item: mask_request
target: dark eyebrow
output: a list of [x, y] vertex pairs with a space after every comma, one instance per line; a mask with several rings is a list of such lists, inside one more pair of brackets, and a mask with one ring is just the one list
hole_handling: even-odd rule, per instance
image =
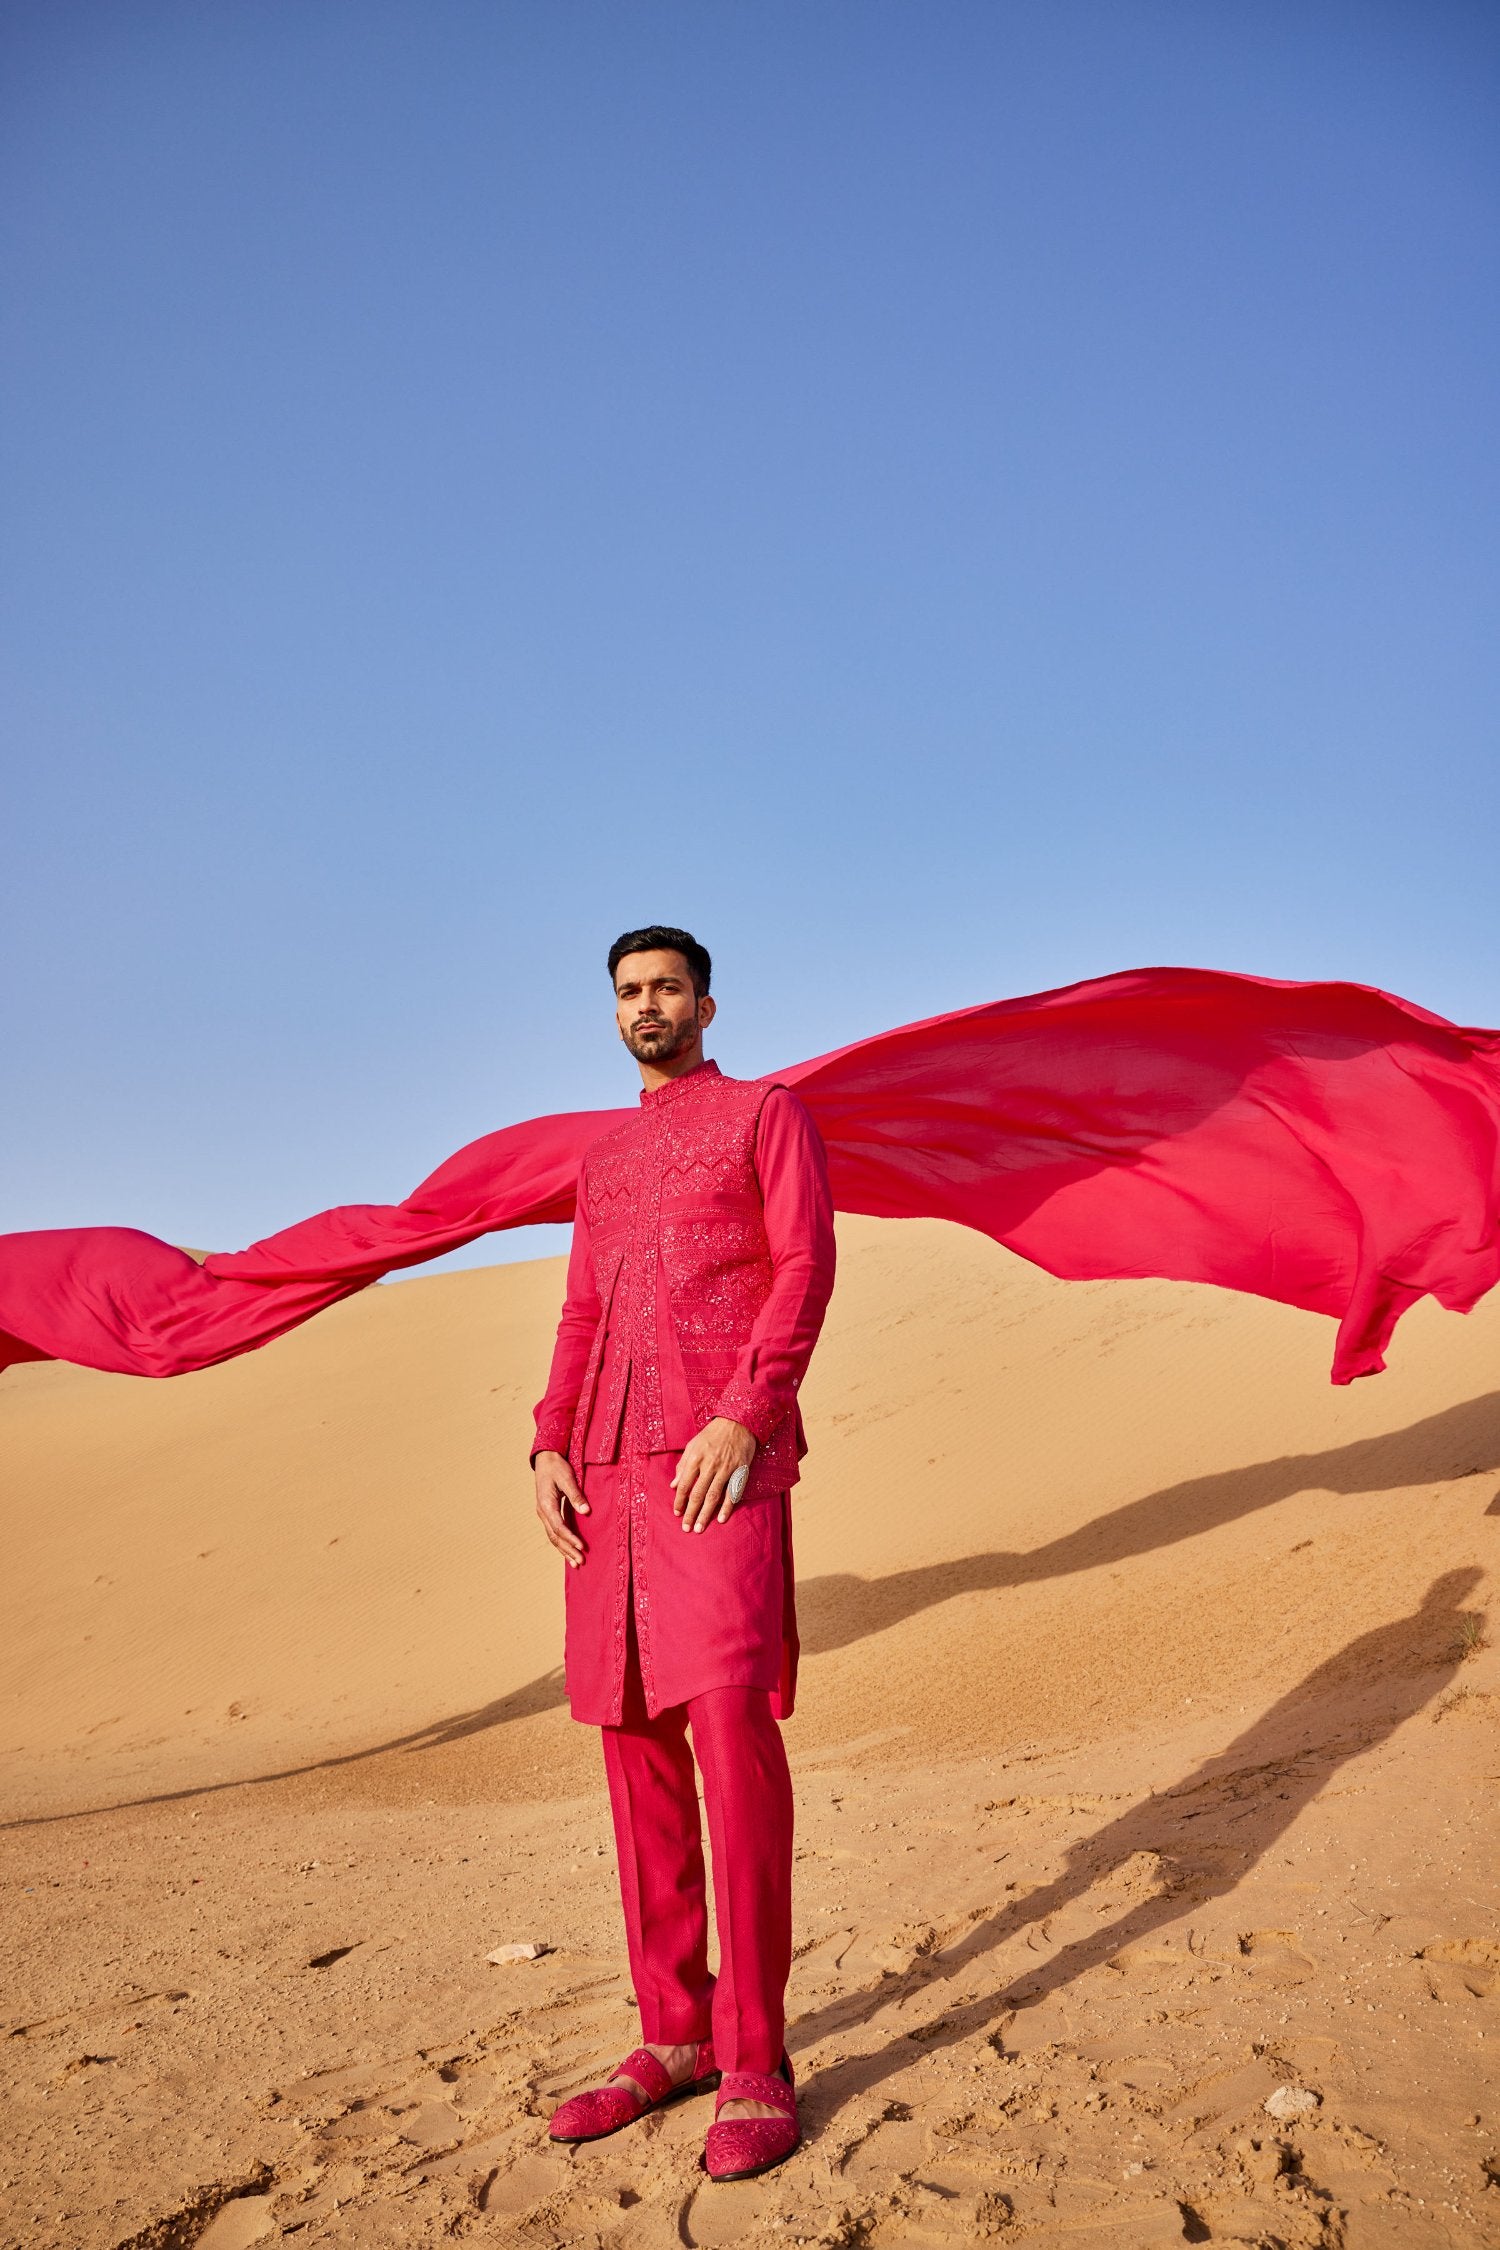
[[615, 984], [616, 997], [638, 992], [645, 986], [675, 986], [685, 988], [691, 979], [682, 972], [665, 972], [648, 980], [638, 976], [626, 976]]

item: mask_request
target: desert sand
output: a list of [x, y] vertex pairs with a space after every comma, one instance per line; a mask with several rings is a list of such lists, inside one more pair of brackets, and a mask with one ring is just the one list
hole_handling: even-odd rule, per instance
[[[716, 2187], [696, 2162], [711, 2104], [686, 2102], [571, 2156], [547, 2144], [548, 2110], [635, 2042], [597, 1743], [562, 1702], [560, 1566], [534, 1524], [525, 1454], [563, 1280], [560, 1260], [383, 1284], [242, 1362], [166, 1384], [29, 1366], [0, 1380], [6, 1510], [0, 1766], [5, 1812], [0, 2241], [50, 2250], [513, 2241], [518, 2244], [1054, 2244], [1085, 2250], [1193, 2242], [1411, 2250], [1500, 2242], [1500, 1658], [1489, 1629], [1500, 1543], [1500, 1297], [1463, 1321], [1424, 1305], [1402, 1325], [1388, 1374], [1341, 1391], [1328, 1385], [1329, 1324], [1245, 1298], [1159, 1282], [1059, 1284], [976, 1237], [937, 1224], [846, 1221], [830, 1328], [804, 1394], [812, 1447], [795, 1505], [805, 1664], [788, 1740], [799, 1794], [797, 1934], [788, 2041], [804, 2092], [805, 2146], [763, 2181]], [[546, 1947], [536, 1959], [490, 1964], [507, 1942]]]

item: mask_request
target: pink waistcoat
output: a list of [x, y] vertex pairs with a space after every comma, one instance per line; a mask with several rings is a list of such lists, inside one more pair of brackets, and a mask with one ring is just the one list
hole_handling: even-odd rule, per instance
[[[607, 1428], [617, 1425], [622, 1401], [618, 1395], [597, 1396], [602, 1372], [613, 1392], [621, 1391], [629, 1370], [631, 1442], [643, 1453], [664, 1450], [656, 1277], [661, 1273], [697, 1427], [733, 1405], [725, 1400], [741, 1350], [772, 1287], [773, 1271], [753, 1153], [760, 1110], [774, 1081], [733, 1081], [709, 1064], [650, 1093], [634, 1116], [590, 1146], [580, 1181], [590, 1230], [601, 1315], [584, 1371], [568, 1454], [575, 1474], [583, 1478], [585, 1434], [596, 1411]], [[805, 1443], [799, 1410], [795, 1406], [755, 1454], [750, 1490], [783, 1491], [794, 1482]]]

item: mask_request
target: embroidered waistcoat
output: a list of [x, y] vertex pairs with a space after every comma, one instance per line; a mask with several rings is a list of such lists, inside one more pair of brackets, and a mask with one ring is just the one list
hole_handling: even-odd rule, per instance
[[[594, 1143], [585, 1155], [580, 1184], [590, 1227], [601, 1316], [585, 1369], [568, 1453], [574, 1472], [582, 1479], [585, 1435], [596, 1402], [608, 1427], [618, 1422], [620, 1397], [596, 1398], [608, 1335], [627, 1346], [609, 1354], [612, 1385], [619, 1391], [629, 1373], [633, 1441], [645, 1453], [665, 1449], [656, 1313], [658, 1261], [666, 1282], [667, 1297], [697, 1427], [711, 1419], [773, 1282], [773, 1271], [753, 1153], [760, 1110], [775, 1081], [734, 1081], [709, 1064], [646, 1095], [638, 1113]], [[802, 1440], [800, 1413], [794, 1408], [756, 1453], [750, 1489], [783, 1491], [794, 1482]]]

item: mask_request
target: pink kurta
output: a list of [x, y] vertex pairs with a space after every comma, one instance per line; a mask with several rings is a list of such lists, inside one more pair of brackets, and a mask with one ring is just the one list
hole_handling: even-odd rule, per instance
[[[796, 1397], [831, 1292], [834, 1270], [832, 1207], [822, 1143], [803, 1105], [785, 1088], [727, 1079], [710, 1063], [641, 1097], [638, 1114], [594, 1144], [584, 1159], [567, 1291], [547, 1393], [537, 1408], [536, 1447], [568, 1452], [590, 1505], [578, 1525], [587, 1553], [582, 1567], [567, 1572], [566, 1677], [575, 1718], [617, 1725], [624, 1705], [626, 1612], [633, 1607], [645, 1702], [652, 1715], [717, 1687], [760, 1687], [772, 1692], [779, 1717], [792, 1710], [797, 1656], [789, 1495], [804, 1445]], [[685, 1534], [673, 1508], [672, 1474], [683, 1445], [716, 1414], [742, 1422], [759, 1448], [745, 1496], [727, 1522]]]

